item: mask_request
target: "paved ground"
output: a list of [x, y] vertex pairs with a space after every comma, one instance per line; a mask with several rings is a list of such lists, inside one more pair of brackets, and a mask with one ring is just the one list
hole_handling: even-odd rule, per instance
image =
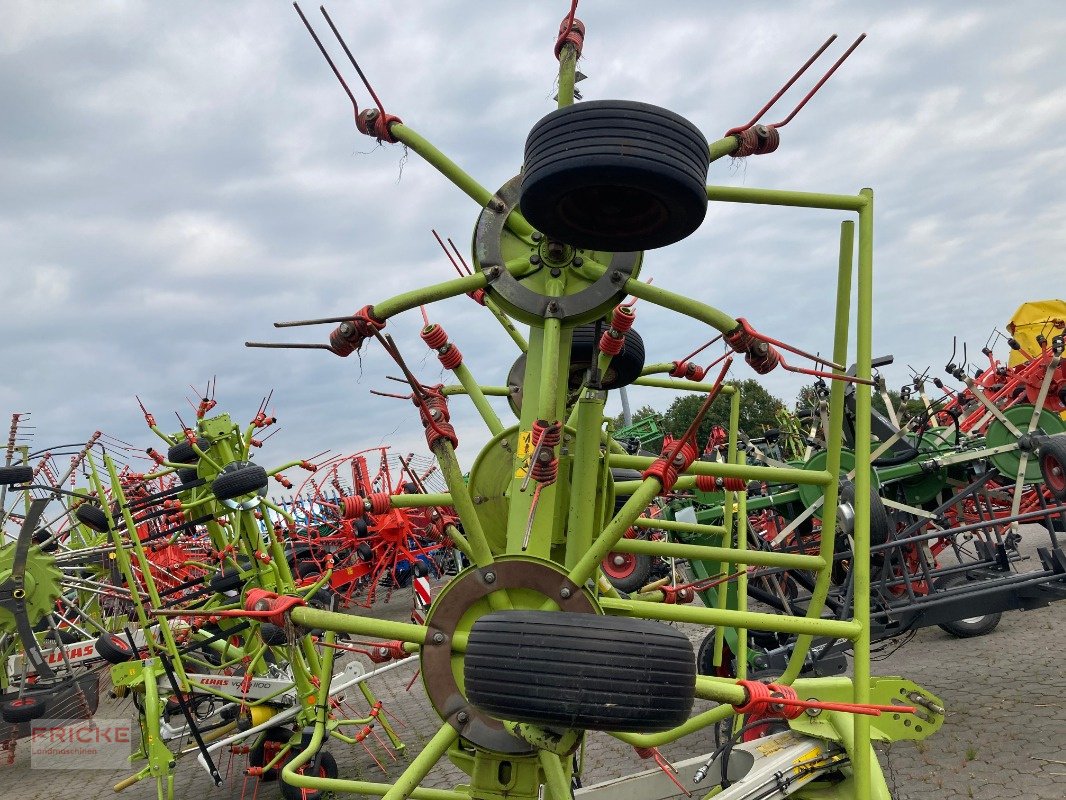
[[[875, 665], [875, 674], [908, 676], [943, 697], [948, 710], [948, 722], [936, 736], [919, 744], [900, 743], [881, 756], [896, 800], [1039, 798], [1043, 800], [1064, 800], [1066, 790], [1066, 602], [1038, 611], [1008, 614], [994, 633], [977, 639], [958, 640], [936, 628], [922, 630], [904, 646]], [[111, 787], [129, 771], [30, 770], [28, 748], [22, 743], [12, 766], [0, 766], [0, 799], [61, 800], [112, 796]], [[413, 757], [440, 723], [426, 702], [419, 681], [406, 690], [415, 668], [403, 666], [377, 681], [373, 689], [404, 726], [399, 731]], [[191, 756], [178, 765], [175, 797], [212, 799], [253, 798], [254, 782], [244, 783], [240, 775], [244, 759], [222, 760], [230, 779], [218, 790]], [[648, 768], [632, 751], [602, 734], [592, 734], [587, 753], [586, 784]], [[401, 772], [402, 762], [392, 762], [387, 750], [375, 742], [368, 750], [387, 767], [388, 779], [365, 751], [330, 748], [338, 755], [342, 776], [389, 781]], [[675, 759], [711, 750], [710, 732], [702, 732], [666, 749], [666, 756]], [[438, 765], [427, 783], [447, 788], [461, 781], [460, 773], [449, 765]], [[123, 792], [123, 800], [149, 800], [156, 796], [154, 782], [145, 781]], [[399, 618], [406, 615], [409, 597], [398, 597], [379, 613]], [[133, 717], [129, 706], [105, 703], [100, 715]], [[268, 798], [278, 797], [276, 785], [262, 785], [257, 795]]]

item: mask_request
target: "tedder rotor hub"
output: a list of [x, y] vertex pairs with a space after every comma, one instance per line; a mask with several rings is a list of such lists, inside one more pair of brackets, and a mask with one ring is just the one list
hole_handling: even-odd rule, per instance
[[12, 542], [0, 547], [0, 633], [15, 633], [17, 628], [15, 612], [12, 604], [22, 603], [31, 626], [35, 625], [53, 610], [55, 601], [60, 597], [63, 574], [56, 565], [54, 557], [33, 546], [28, 552], [21, 587], [13, 578], [13, 567], [17, 543]]
[[[434, 600], [426, 621], [428, 636], [421, 652], [421, 673], [427, 696], [440, 717], [454, 727], [464, 739], [483, 749], [510, 755], [527, 755], [536, 752], [533, 746], [508, 732], [502, 723], [478, 710], [467, 700], [463, 678], [464, 652], [454, 644], [458, 637], [462, 641], [478, 619], [494, 610], [494, 605], [520, 610], [539, 610], [553, 602], [561, 612], [600, 613], [592, 592], [574, 583], [554, 563], [528, 556], [504, 556], [488, 567], [467, 569], [446, 585]], [[492, 601], [493, 594], [503, 600], [502, 604]]]
[[[613, 253], [579, 249], [534, 232], [528, 237], [517, 236], [507, 227], [508, 217], [518, 205], [521, 175], [503, 184], [479, 216], [474, 235], [475, 264], [488, 278], [488, 294], [510, 315], [527, 324], [541, 324], [549, 316], [570, 325], [593, 321], [605, 316], [626, 297], [625, 282], [638, 276], [642, 260], [642, 251]], [[549, 292], [548, 281], [563, 281], [561, 293], [553, 286]]]

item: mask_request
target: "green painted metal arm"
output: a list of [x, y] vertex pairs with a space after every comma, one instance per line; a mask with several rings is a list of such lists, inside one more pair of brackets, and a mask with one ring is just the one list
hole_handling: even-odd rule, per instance
[[722, 333], [726, 333], [737, 328], [739, 324], [736, 319], [717, 309], [693, 299], [631, 277], [625, 284], [625, 291], [633, 296], [704, 322]]
[[735, 136], [729, 136], [710, 143], [709, 147], [710, 163], [732, 154], [738, 149], [740, 142], [739, 137]]
[[615, 546], [613, 552], [625, 552], [650, 555], [665, 558], [673, 557], [731, 563], [737, 563], [786, 569], [818, 570], [825, 566], [825, 560], [821, 556], [775, 552], [777, 551], [752, 551], [735, 548], [686, 544], [648, 540], [623, 538]]
[[[747, 480], [758, 480], [770, 483], [803, 484], [825, 486], [836, 480], [828, 471], [809, 470], [798, 468], [785, 468], [712, 462], [696, 461], [686, 470], [685, 475], [710, 475], [718, 477], [737, 477]], [[643, 456], [616, 455], [612, 453], [610, 460], [611, 466], [641, 470], [647, 469], [655, 459]]]
[[487, 285], [487, 278], [482, 272], [475, 272], [474, 274], [450, 280], [399, 295], [372, 306], [373, 315], [378, 319], [383, 321], [405, 311], [427, 304], [454, 297], [483, 288]]
[[[420, 155], [458, 188], [470, 197], [481, 207], [487, 207], [493, 200], [494, 194], [482, 186], [473, 178], [428, 141], [408, 126], [401, 123], [394, 123], [389, 130], [397, 140]], [[510, 213], [506, 225], [516, 236], [527, 237], [533, 232], [532, 228], [516, 209]]]
[[603, 598], [599, 601], [604, 611], [613, 615], [715, 626], [739, 627], [761, 630], [842, 638], [854, 641], [858, 637], [863, 626], [859, 622], [789, 616], [756, 612], [747, 612], [691, 606], [668, 605], [663, 603], [632, 600], [618, 600]]

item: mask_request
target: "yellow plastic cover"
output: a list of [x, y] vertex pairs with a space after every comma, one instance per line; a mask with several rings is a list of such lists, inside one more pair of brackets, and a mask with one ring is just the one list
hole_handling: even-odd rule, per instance
[[1041, 352], [1041, 348], [1035, 338], [1042, 333], [1049, 338], [1053, 335], [1061, 333], [1066, 326], [1066, 301], [1055, 299], [1024, 302], [1012, 316], [1006, 329], [1029, 355], [1028, 357], [1020, 351], [1011, 350], [1008, 364], [1011, 368], [1027, 361]]

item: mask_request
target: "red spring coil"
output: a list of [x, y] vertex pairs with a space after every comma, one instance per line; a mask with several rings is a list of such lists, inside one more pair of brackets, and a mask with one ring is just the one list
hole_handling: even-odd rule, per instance
[[757, 374], [766, 374], [773, 370], [780, 364], [781, 356], [777, 349], [768, 343], [762, 342], [760, 344], [750, 349], [745, 357], [745, 361]]
[[422, 423], [426, 429], [427, 444], [432, 451], [434, 446], [443, 439], [451, 442], [453, 447], [458, 447], [458, 438], [453, 426], [449, 423], [450, 417], [447, 400], [438, 388], [428, 388], [426, 397], [420, 399], [413, 397], [413, 402], [419, 406], [420, 416]]
[[549, 423], [545, 420], [536, 420], [533, 424], [531, 432], [531, 441], [535, 449], [539, 446], [539, 451], [537, 459], [530, 467], [530, 475], [532, 479], [542, 484], [550, 484], [556, 481], [558, 473], [558, 460], [555, 456], [555, 447], [561, 442], [562, 426], [559, 422]]
[[673, 361], [672, 363], [674, 367], [670, 374], [672, 377], [694, 381], [702, 381], [707, 371], [702, 367], [691, 362]]
[[371, 494], [367, 498], [371, 504], [371, 513], [378, 515], [386, 513], [391, 509], [390, 494], [380, 492]]
[[365, 515], [366, 511], [363, 498], [359, 496], [345, 496], [341, 498], [341, 515], [343, 519], [357, 519], [361, 518]]
[[448, 337], [444, 329], [436, 323], [425, 326], [419, 334], [427, 346], [437, 351], [448, 344]]
[[367, 108], [357, 113], [356, 118], [357, 129], [364, 134], [389, 143], [396, 143], [397, 139], [391, 134], [391, 125], [395, 123], [402, 124], [402, 120], [397, 116], [381, 112], [376, 108]]
[[720, 479], [720, 483], [723, 489], [727, 491], [738, 492], [746, 491], [746, 487], [747, 485], [745, 480], [737, 477], [724, 477]]
[[623, 350], [625, 345], [624, 334], [620, 335], [616, 334], [613, 330], [608, 330], [603, 333], [599, 342], [599, 349], [604, 353], [613, 357], [617, 355]]
[[746, 328], [746, 320], [742, 318], [738, 318], [738, 326], [734, 329], [724, 334], [724, 340], [735, 352], [744, 353], [748, 351], [753, 343], [758, 341]]
[[359, 310], [350, 320], [342, 323], [332, 331], [329, 337], [330, 347], [335, 354], [344, 357], [359, 349], [365, 340], [384, 328], [386, 322], [375, 317], [373, 313], [373, 308], [368, 305]]
[[453, 343], [448, 345], [446, 349], [438, 354], [439, 361], [445, 369], [452, 370], [456, 369], [462, 362], [463, 358], [461, 352]]
[[536, 420], [533, 424], [531, 432], [531, 442], [534, 447], [543, 442], [542, 448], [553, 448], [558, 445], [561, 440], [562, 429], [559, 423], [549, 423], [545, 420]]
[[573, 45], [577, 56], [581, 54], [585, 32], [585, 25], [578, 19], [573, 17], [568, 30], [567, 22], [571, 19], [569, 15], [560, 22], [559, 35], [554, 49], [555, 55], [558, 60], [564, 46], [568, 43]]
[[682, 446], [678, 447], [678, 441], [670, 436], [665, 436], [661, 455], [642, 475], [645, 479], [651, 476], [658, 478], [664, 490], [670, 490], [676, 482], [679, 473], [690, 466], [697, 456], [697, 449], [691, 441], [686, 441]]
[[618, 332], [623, 334], [631, 329], [635, 321], [635, 312], [631, 306], [618, 305], [612, 312], [611, 327]]
[[734, 706], [736, 713], [748, 715], [749, 720], [767, 716], [780, 716], [789, 719], [795, 719], [805, 711], [801, 707], [777, 703], [775, 700], [797, 700], [797, 692], [790, 686], [775, 684], [765, 684], [761, 682], [744, 680], [737, 682], [747, 690], [747, 700], [742, 705]]
[[780, 136], [776, 127], [761, 124], [752, 126], [736, 135], [739, 141], [739, 148], [733, 153], [733, 157], [740, 158], [755, 155], [768, 154], [777, 150], [780, 142]]
[[480, 288], [472, 292], [467, 293], [468, 296], [480, 305], [485, 306], [485, 299], [486, 289]]
[[714, 476], [706, 475], [698, 475], [695, 482], [698, 490], [704, 492], [713, 492], [718, 490], [718, 486], [716, 478]]

